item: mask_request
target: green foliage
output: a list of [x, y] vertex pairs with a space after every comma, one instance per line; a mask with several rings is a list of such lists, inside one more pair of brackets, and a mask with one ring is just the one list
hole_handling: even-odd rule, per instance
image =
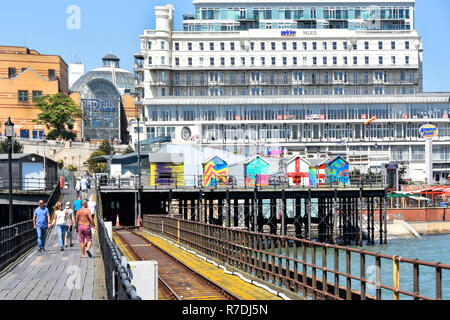
[[110, 155], [112, 151], [114, 154], [115, 152], [114, 147], [113, 147], [108, 139], [104, 139], [106, 140], [103, 140], [101, 145], [100, 145], [98, 150], [102, 152], [106, 155]]
[[38, 124], [44, 124], [50, 131], [47, 136], [49, 140], [54, 140], [58, 138], [61, 138], [65, 140], [75, 140], [76, 135], [70, 131], [73, 130], [74, 126], [76, 120], [82, 117], [82, 113], [80, 109], [70, 97], [61, 93], [43, 96], [37, 99], [36, 107], [41, 111], [37, 120], [33, 120]]
[[67, 168], [69, 171], [74, 172], [78, 171], [78, 168], [72, 165], [68, 165]]
[[122, 155], [125, 155], [130, 154], [135, 152], [131, 146], [129, 146], [123, 151]]
[[105, 163], [96, 162], [94, 159], [96, 157], [101, 156], [106, 154], [102, 151], [98, 150], [98, 151], [93, 152], [90, 157], [86, 162], [89, 172], [94, 173], [103, 173], [107, 171], [107, 164]]
[[[18, 154], [23, 153], [23, 149], [24, 149], [23, 145], [17, 140], [13, 139], [12, 150], [13, 148], [12, 152], [15, 154]], [[7, 154], [8, 152], [8, 140], [6, 139], [0, 142], [0, 154]]]
[[58, 162], [57, 160], [57, 167], [60, 171], [61, 170], [64, 168], [64, 162], [63, 160], [59, 160]]

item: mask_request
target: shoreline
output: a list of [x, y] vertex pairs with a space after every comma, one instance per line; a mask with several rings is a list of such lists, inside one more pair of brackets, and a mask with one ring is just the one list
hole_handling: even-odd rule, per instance
[[388, 239], [403, 239], [420, 238], [416, 235], [422, 236], [427, 235], [443, 235], [450, 234], [450, 221], [442, 222], [437, 221], [435, 222], [406, 222], [402, 220], [395, 220], [387, 225], [388, 231]]

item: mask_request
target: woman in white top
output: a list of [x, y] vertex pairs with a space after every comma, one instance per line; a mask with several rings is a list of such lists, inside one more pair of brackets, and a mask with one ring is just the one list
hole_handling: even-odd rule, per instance
[[71, 204], [70, 202], [66, 202], [66, 206], [64, 211], [67, 213], [68, 221], [69, 227], [68, 225], [68, 230], [66, 234], [65, 242], [65, 246], [67, 249], [69, 241], [70, 243], [71, 248], [73, 245], [73, 238], [72, 234], [74, 222], [74, 212], [72, 208], [71, 209]]
[[56, 229], [61, 250], [62, 251], [64, 251], [64, 248], [65, 236], [70, 223], [68, 217], [67, 212], [66, 210], [62, 211], [62, 206], [61, 202], [58, 202], [55, 206], [54, 221], [53, 219], [52, 226], [56, 225]]

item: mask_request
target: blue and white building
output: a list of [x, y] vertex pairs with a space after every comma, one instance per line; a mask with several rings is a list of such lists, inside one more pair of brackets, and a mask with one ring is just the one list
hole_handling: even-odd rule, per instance
[[[449, 119], [450, 94], [423, 94], [422, 47], [421, 37], [415, 26], [415, 0], [358, 0], [331, 1], [321, 0], [228, 1], [194, 0], [195, 13], [183, 15], [183, 30], [174, 30], [174, 7], [170, 5], [155, 7], [156, 21], [155, 29], [144, 31], [140, 38], [141, 50], [135, 56], [136, 91], [141, 109], [141, 139], [170, 135], [173, 142], [218, 147], [247, 156], [262, 153], [268, 148], [283, 148], [290, 154], [333, 156], [337, 154], [346, 155], [356, 169], [377, 171], [390, 161], [396, 161], [408, 170], [406, 177], [420, 181], [424, 179], [423, 160], [424, 141], [419, 138], [418, 128], [426, 123], [432, 123], [439, 127], [439, 137], [435, 144], [436, 164], [443, 164], [436, 170], [435, 179], [447, 178], [450, 171], [445, 164], [450, 157], [449, 138]], [[367, 126], [363, 124], [375, 115], [378, 120]], [[135, 141], [137, 129], [134, 123], [130, 128]]]

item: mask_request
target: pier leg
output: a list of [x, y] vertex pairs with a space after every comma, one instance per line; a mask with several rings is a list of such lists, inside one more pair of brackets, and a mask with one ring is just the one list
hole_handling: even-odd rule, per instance
[[276, 235], [277, 233], [277, 216], [276, 203], [277, 205], [276, 199], [270, 199], [270, 216], [269, 220], [270, 232], [272, 235]]

